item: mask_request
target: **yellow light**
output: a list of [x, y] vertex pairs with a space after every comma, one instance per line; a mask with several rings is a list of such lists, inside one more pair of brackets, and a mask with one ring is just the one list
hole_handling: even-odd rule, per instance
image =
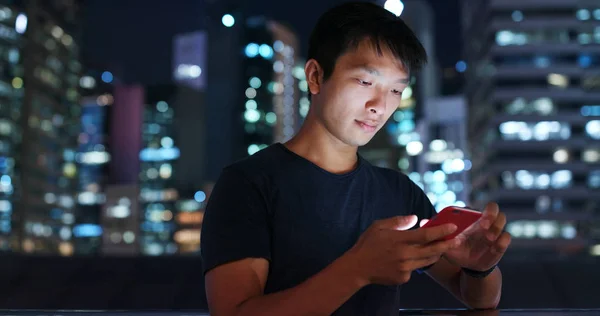
[[73, 255], [74, 249], [73, 245], [71, 243], [65, 242], [61, 242], [59, 245], [59, 251], [61, 255], [65, 256], [69, 256]]
[[76, 175], [77, 171], [76, 165], [70, 162], [69, 163], [65, 163], [63, 167], [63, 174], [67, 177], [72, 178]]
[[23, 87], [23, 79], [22, 79], [19, 77], [15, 77], [14, 79], [13, 77], [12, 84], [13, 88], [18, 89], [19, 89]]

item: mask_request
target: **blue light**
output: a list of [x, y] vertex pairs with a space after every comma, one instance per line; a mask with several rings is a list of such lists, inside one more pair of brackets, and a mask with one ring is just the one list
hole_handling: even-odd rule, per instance
[[201, 191], [199, 191], [195, 193], [194, 198], [197, 202], [201, 203], [205, 201], [206, 200], [206, 196], [205, 192]]
[[600, 116], [600, 105], [586, 105], [581, 107], [581, 115], [584, 116]]
[[0, 177], [0, 184], [3, 185], [11, 185], [11, 180], [10, 176], [6, 175], [4, 175]]
[[102, 235], [102, 229], [99, 225], [93, 224], [82, 224], [75, 226], [73, 229], [73, 233], [75, 237], [98, 237]]
[[166, 148], [146, 148], [141, 150], [139, 156], [141, 161], [163, 161], [174, 160], [180, 157], [180, 151], [177, 147]]
[[457, 72], [462, 73], [466, 71], [467, 67], [467, 66], [466, 62], [462, 61], [458, 61], [456, 64], [455, 69], [456, 67]]
[[270, 46], [266, 44], [262, 44], [259, 48], [259, 53], [263, 58], [268, 59], [272, 58], [273, 56], [273, 50]]
[[592, 60], [590, 56], [586, 55], [580, 55], [578, 59], [578, 60], [580, 67], [585, 68], [587, 68], [591, 66], [592, 62]]
[[222, 24], [227, 27], [231, 27], [235, 24], [235, 20], [233, 16], [229, 14], [224, 14], [222, 18]]
[[259, 52], [259, 45], [255, 43], [250, 43], [246, 46], [245, 51], [245, 53], [247, 57], [251, 58], [257, 56]]
[[106, 83], [110, 83], [112, 82], [114, 78], [112, 73], [108, 71], [106, 71], [102, 73], [101, 77], [102, 81]]
[[413, 131], [415, 127], [415, 123], [413, 121], [407, 120], [401, 121], [398, 125], [399, 132], [403, 133], [407, 133]]
[[51, 218], [56, 219], [61, 219], [64, 212], [60, 209], [59, 208], [55, 208], [51, 210], [50, 213]]
[[386, 123], [386, 129], [389, 134], [394, 135], [397, 133], [398, 128], [397, 124], [392, 123], [388, 123], [387, 125]]
[[545, 68], [550, 66], [551, 61], [549, 57], [543, 56], [539, 56], [534, 58], [534, 64], [539, 68]]

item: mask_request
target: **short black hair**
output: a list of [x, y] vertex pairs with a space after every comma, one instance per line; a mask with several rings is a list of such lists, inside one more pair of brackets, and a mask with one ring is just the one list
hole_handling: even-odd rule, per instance
[[348, 2], [329, 9], [319, 19], [310, 37], [307, 58], [316, 60], [324, 70], [324, 80], [327, 80], [332, 73], [338, 58], [350, 49], [356, 49], [361, 41], [367, 39], [371, 40], [381, 55], [381, 44], [386, 45], [403, 64], [409, 73], [420, 70], [427, 61], [427, 53], [418, 38], [402, 19], [377, 4], [366, 2]]

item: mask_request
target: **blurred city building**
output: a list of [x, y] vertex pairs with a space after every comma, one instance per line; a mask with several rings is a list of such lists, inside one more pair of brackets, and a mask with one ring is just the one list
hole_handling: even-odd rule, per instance
[[177, 97], [177, 86], [173, 85], [147, 87], [145, 93], [143, 123], [141, 131], [142, 137], [142, 148], [139, 154], [140, 167], [139, 178], [140, 191], [139, 200], [141, 223], [141, 229], [139, 238], [142, 254], [148, 255], [173, 254], [177, 252], [177, 248], [173, 240], [175, 229], [174, 218], [175, 214], [175, 203], [178, 198], [178, 192], [175, 186], [176, 161], [180, 158], [181, 152], [177, 139], [175, 121], [175, 109], [174, 104]]
[[74, 248], [71, 239], [71, 233], [75, 220], [75, 199], [78, 187], [78, 171], [75, 160], [78, 143], [81, 110], [78, 88], [82, 68], [79, 55], [80, 27], [80, 9], [78, 1], [51, 2], [41, 1], [2, 1], [0, 5], [0, 51], [3, 74], [0, 86], [0, 226], [0, 249], [45, 254], [51, 253], [72, 254]]
[[467, 130], [466, 121], [466, 104], [463, 96], [447, 96], [435, 98], [429, 98], [425, 101], [423, 115], [418, 123], [417, 129], [423, 145], [408, 144], [407, 149], [408, 155], [416, 155], [417, 165], [416, 169], [421, 172], [409, 172], [409, 177], [416, 183], [422, 187], [437, 211], [447, 206], [467, 206], [469, 202], [469, 183], [468, 172], [471, 167], [471, 162], [468, 158]]
[[262, 17], [246, 17], [239, 15], [224, 14], [220, 24], [214, 23], [208, 29], [208, 55], [211, 61], [207, 66], [208, 88], [206, 96], [207, 110], [207, 180], [216, 180], [224, 166], [258, 151], [275, 142], [284, 142], [293, 136], [298, 129], [302, 119], [300, 108], [306, 114], [309, 105], [307, 94], [308, 89], [300, 59], [298, 41], [294, 32], [288, 27], [278, 22]]
[[[194, 158], [204, 153], [204, 126], [202, 92], [194, 84], [179, 83], [175, 84], [158, 85], [149, 87], [116, 85], [114, 95], [114, 107], [111, 113], [110, 145], [112, 157], [111, 179], [106, 190], [106, 201], [102, 213], [103, 244], [101, 253], [109, 255], [174, 255], [180, 251], [178, 244], [184, 245], [184, 251], [190, 252], [194, 230], [179, 230], [179, 223], [189, 229], [199, 229], [195, 224], [203, 209], [202, 200], [193, 204], [194, 198], [199, 201], [199, 195], [207, 193], [201, 190], [204, 183], [202, 159], [195, 162]], [[195, 192], [180, 199], [180, 192]], [[188, 215], [179, 215], [183, 211]]]
[[[465, 44], [464, 51], [468, 68], [466, 72], [466, 95], [469, 108], [469, 135], [472, 159], [472, 200], [479, 208], [487, 201], [497, 201], [510, 218], [507, 229], [513, 236], [513, 252], [535, 249], [541, 251], [572, 253], [587, 249], [588, 244], [599, 241], [600, 185], [600, 72], [600, 5], [599, 1], [552, 0], [462, 0], [462, 9]], [[591, 251], [597, 255], [599, 248], [594, 246]]]
[[110, 155], [108, 146], [110, 110], [114, 101], [113, 86], [114, 76], [110, 71], [89, 69], [89, 65], [85, 65], [86, 70], [80, 80], [81, 102], [81, 108], [80, 133], [78, 139], [79, 145], [77, 149], [76, 158], [78, 173], [78, 189], [76, 201], [75, 224], [72, 231], [75, 254], [95, 254], [100, 250], [102, 230], [100, 223], [100, 217], [102, 206], [105, 202], [105, 194], [104, 190], [108, 179]]

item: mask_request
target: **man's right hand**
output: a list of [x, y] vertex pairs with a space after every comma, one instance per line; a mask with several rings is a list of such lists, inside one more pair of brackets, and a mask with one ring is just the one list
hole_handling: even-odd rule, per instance
[[350, 264], [355, 265], [361, 280], [366, 284], [396, 285], [408, 282], [413, 271], [437, 262], [446, 251], [459, 245], [460, 241], [456, 239], [446, 241], [442, 240], [443, 237], [452, 233], [457, 229], [452, 223], [429, 228], [422, 228], [415, 230], [407, 230], [416, 225], [418, 218], [414, 215], [409, 216], [398, 216], [374, 222], [361, 236], [357, 242], [348, 252]]

